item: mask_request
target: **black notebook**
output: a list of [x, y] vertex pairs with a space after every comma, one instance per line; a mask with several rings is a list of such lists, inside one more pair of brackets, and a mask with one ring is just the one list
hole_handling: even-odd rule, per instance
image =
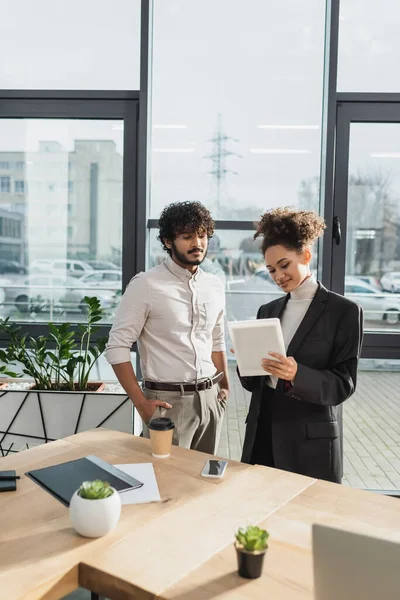
[[70, 501], [74, 493], [80, 486], [85, 481], [101, 480], [106, 481], [119, 492], [127, 491], [133, 489], [139, 488], [144, 484], [133, 477], [93, 455], [89, 455], [83, 458], [28, 472], [25, 474], [66, 506], [69, 506]]

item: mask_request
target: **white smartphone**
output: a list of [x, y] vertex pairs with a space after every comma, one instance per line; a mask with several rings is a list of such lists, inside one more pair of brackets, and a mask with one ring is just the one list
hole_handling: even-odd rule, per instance
[[222, 478], [225, 472], [228, 462], [227, 460], [217, 459], [209, 459], [206, 463], [201, 473], [201, 476], [205, 477], [218, 478]]

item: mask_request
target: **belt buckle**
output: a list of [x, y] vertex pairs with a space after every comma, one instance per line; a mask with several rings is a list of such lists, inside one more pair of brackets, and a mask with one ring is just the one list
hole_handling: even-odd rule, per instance
[[210, 378], [206, 380], [206, 388], [204, 388], [208, 390], [212, 389], [213, 385], [213, 382], [211, 378]]

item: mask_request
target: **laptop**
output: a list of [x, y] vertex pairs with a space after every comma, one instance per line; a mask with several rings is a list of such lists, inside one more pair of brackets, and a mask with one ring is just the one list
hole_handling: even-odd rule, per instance
[[312, 542], [315, 600], [400, 600], [400, 543], [354, 533], [317, 524], [312, 525]]

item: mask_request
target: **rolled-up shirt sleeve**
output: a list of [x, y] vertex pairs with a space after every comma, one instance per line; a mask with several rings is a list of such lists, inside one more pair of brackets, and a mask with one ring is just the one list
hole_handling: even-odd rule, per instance
[[128, 285], [123, 295], [115, 316], [114, 323], [110, 331], [109, 337], [105, 353], [106, 360], [111, 364], [117, 364], [131, 361], [130, 352], [132, 345], [138, 340], [148, 316], [151, 306], [151, 302], [150, 291], [148, 283], [144, 276], [140, 273], [133, 278]]
[[220, 292], [222, 301], [221, 302], [221, 309], [218, 315], [212, 334], [212, 352], [224, 351], [226, 350], [225, 337], [225, 328], [224, 324], [225, 314], [225, 292], [222, 286]]

